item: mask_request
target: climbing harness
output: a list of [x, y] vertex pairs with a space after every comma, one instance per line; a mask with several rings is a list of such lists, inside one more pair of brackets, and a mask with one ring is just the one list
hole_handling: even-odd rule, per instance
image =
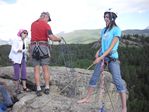
[[41, 44], [45, 45], [49, 45], [47, 43], [41, 42], [35, 42], [31, 43], [31, 45], [35, 44], [35, 46], [33, 50], [32, 57], [33, 58], [37, 60], [40, 60], [45, 58], [49, 58], [49, 53], [45, 54], [40, 47]]

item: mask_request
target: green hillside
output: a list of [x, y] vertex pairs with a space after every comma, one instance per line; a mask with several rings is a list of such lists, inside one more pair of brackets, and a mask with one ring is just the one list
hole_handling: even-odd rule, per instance
[[[63, 38], [64, 36], [64, 38], [68, 44], [87, 44], [97, 41], [99, 38], [100, 29], [83, 29], [79, 30], [76, 30], [68, 33], [64, 33], [60, 34], [62, 33], [56, 34], [62, 36]], [[137, 36], [135, 37], [142, 36], [147, 36], [148, 38], [149, 34], [149, 29], [145, 29], [143, 30], [124, 30], [123, 33], [124, 35]], [[7, 41], [0, 40], [0, 45], [9, 44]], [[54, 44], [56, 44], [55, 42]]]
[[[72, 44], [86, 44], [94, 42], [98, 40], [99, 39], [99, 35], [100, 29], [87, 29], [83, 30], [76, 30], [72, 32], [61, 34], [61, 36], [63, 36], [67, 43]], [[133, 35], [138, 36], [140, 35], [141, 37], [142, 35], [145, 36], [149, 36], [149, 30], [147, 29], [143, 29], [145, 30], [125, 30], [124, 29], [123, 34], [128, 35], [135, 36]]]
[[101, 30], [97, 29], [92, 29], [94, 30], [77, 30], [72, 32], [66, 33], [62, 35], [66, 41], [67, 43], [71, 43], [72, 45], [72, 43], [79, 44], [86, 44], [91, 43], [98, 40], [99, 36], [99, 31]]

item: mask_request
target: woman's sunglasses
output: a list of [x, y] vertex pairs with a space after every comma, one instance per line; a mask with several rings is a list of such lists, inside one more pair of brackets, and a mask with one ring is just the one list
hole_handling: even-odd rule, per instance
[[21, 32], [23, 33], [28, 35], [28, 32]]

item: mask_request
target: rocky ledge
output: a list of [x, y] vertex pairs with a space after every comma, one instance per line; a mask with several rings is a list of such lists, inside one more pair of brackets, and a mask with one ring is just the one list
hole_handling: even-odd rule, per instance
[[[81, 99], [82, 98], [86, 95], [88, 83], [90, 78], [93, 71], [92, 70], [88, 70], [76, 68], [56, 67], [49, 67], [51, 76], [50, 87], [50, 94], [48, 95], [43, 94], [42, 96], [38, 97], [36, 96], [35, 91], [35, 85], [34, 81], [33, 68], [31, 67], [27, 67], [27, 86], [30, 88], [31, 92], [23, 92], [17, 96], [19, 100], [19, 101], [15, 103], [11, 110], [10, 108], [9, 111], [12, 112], [99, 112], [100, 107], [104, 106], [104, 109], [108, 112], [117, 111], [115, 112], [120, 112], [121, 108], [120, 99], [117, 93], [114, 85], [112, 81], [111, 75], [109, 72], [105, 71], [103, 72], [104, 76], [103, 78], [104, 82], [103, 87], [101, 87], [101, 82], [99, 82], [98, 86], [92, 96], [91, 101], [90, 103], [81, 104], [77, 104], [77, 100]], [[11, 93], [11, 94], [15, 94], [14, 89], [15, 87], [12, 80], [13, 71], [13, 67], [0, 67], [0, 80], [6, 82]], [[44, 87], [44, 83], [42, 71], [41, 73], [41, 86]]]

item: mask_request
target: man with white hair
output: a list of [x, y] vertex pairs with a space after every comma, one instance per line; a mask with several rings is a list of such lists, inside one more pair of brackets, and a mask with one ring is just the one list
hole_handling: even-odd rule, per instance
[[30, 48], [32, 57], [32, 61], [34, 68], [34, 75], [36, 86], [36, 92], [37, 96], [41, 96], [42, 95], [42, 91], [40, 85], [40, 65], [42, 66], [43, 74], [44, 72], [45, 87], [44, 92], [45, 94], [49, 94], [49, 84], [50, 76], [48, 67], [49, 63], [49, 52], [48, 39], [53, 40], [51, 41], [56, 41], [60, 42], [61, 40], [60, 38], [54, 35], [53, 34], [50, 25], [47, 23], [51, 21], [50, 14], [47, 12], [42, 12], [39, 19], [33, 22], [31, 26], [31, 44]]

